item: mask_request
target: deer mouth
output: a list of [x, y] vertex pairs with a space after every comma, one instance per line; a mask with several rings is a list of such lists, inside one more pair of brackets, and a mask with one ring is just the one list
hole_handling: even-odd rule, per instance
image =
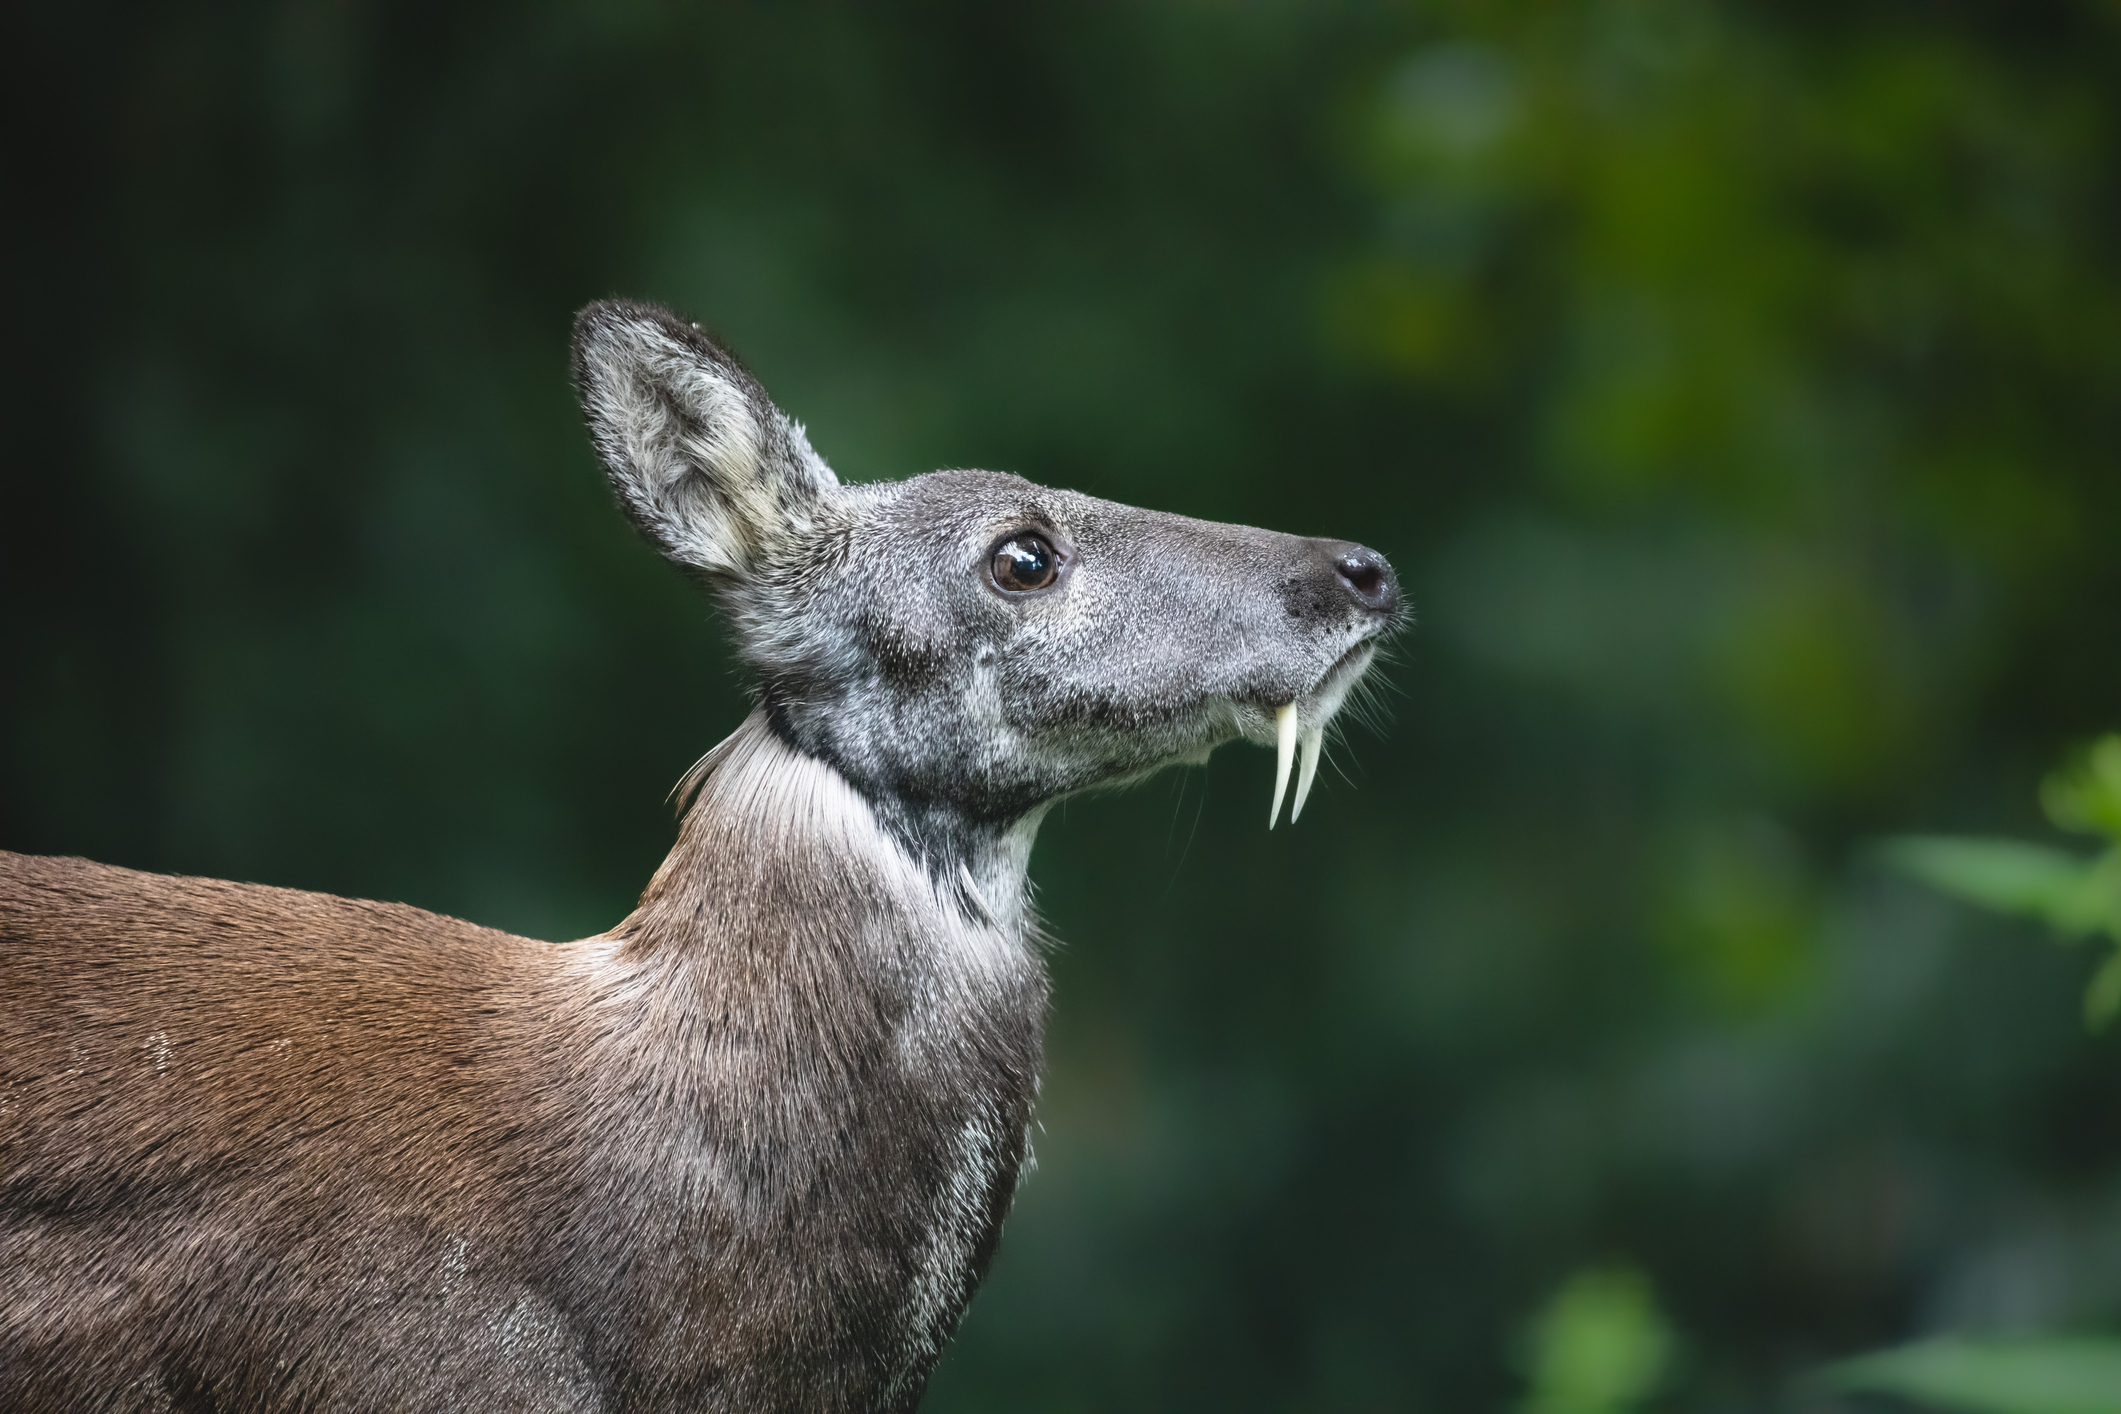
[[1304, 694], [1274, 709], [1277, 761], [1268, 827], [1271, 831], [1277, 822], [1294, 766], [1296, 781], [1290, 816], [1292, 824], [1299, 818], [1314, 781], [1322, 750], [1325, 730], [1353, 686], [1374, 659], [1376, 646], [1374, 634], [1353, 645], [1322, 674], [1318, 682]]

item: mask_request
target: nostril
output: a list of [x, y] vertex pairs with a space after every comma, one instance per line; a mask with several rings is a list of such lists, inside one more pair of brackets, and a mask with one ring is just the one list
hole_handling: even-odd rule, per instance
[[1337, 577], [1349, 592], [1367, 609], [1389, 613], [1397, 611], [1397, 585], [1388, 564], [1381, 555], [1366, 549], [1354, 549], [1336, 556], [1333, 563]]
[[1288, 611], [1294, 617], [1312, 620], [1320, 625], [1344, 624], [1352, 603], [1364, 617], [1390, 621], [1401, 609], [1400, 588], [1392, 567], [1383, 555], [1357, 542], [1317, 539], [1305, 542], [1305, 560], [1285, 587]]
[[1349, 554], [1338, 557], [1335, 562], [1335, 569], [1341, 580], [1363, 600], [1372, 601], [1379, 597], [1384, 584], [1384, 567], [1375, 555], [1361, 554]]

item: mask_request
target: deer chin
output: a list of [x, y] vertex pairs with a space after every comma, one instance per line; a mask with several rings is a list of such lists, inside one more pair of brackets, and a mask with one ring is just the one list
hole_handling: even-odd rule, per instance
[[1276, 768], [1268, 828], [1274, 829], [1295, 766], [1295, 791], [1289, 817], [1292, 825], [1300, 816], [1313, 784], [1321, 755], [1325, 730], [1375, 656], [1374, 640], [1366, 639], [1351, 648], [1327, 670], [1311, 689], [1274, 710]]

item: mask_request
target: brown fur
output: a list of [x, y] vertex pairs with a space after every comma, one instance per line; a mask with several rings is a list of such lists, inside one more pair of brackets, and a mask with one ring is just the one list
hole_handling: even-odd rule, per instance
[[[845, 848], [848, 830], [885, 838], [844, 783], [789, 752], [755, 720], [724, 748], [643, 906], [610, 935], [569, 944], [535, 942], [407, 907], [218, 881], [154, 876], [76, 860], [0, 854], [0, 1406], [10, 1409], [589, 1408], [908, 1409], [992, 1249], [1021, 1156], [1045, 991], [1034, 958], [998, 936], [1000, 967], [976, 978], [944, 974], [910, 942], [948, 906], [915, 869], [877, 871]], [[995, 1138], [963, 1270], [923, 1331], [899, 1328], [936, 1223], [931, 1196], [969, 1120]], [[950, 1038], [948, 1064], [907, 1041], [939, 990], [970, 988], [984, 1021]], [[789, 918], [846, 920], [835, 929], [788, 928]]]

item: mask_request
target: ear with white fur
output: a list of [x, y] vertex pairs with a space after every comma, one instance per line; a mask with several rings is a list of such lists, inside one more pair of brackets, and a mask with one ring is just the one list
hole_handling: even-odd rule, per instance
[[620, 300], [592, 303], [576, 318], [573, 374], [594, 442], [621, 505], [640, 532], [669, 559], [715, 578], [745, 578], [788, 536], [809, 522], [814, 504], [838, 483], [799, 427], [775, 407], [746, 369], [696, 326], [659, 307]]

